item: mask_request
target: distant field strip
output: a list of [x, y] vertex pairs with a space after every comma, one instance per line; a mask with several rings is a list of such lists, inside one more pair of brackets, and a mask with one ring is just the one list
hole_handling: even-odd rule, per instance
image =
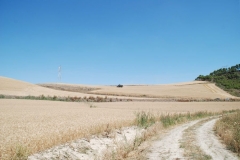
[[101, 86], [88, 85], [66, 84], [45, 84], [41, 86], [33, 84], [4, 77], [0, 77], [0, 95], [23, 96], [39, 96], [44, 95], [45, 97], [49, 96], [54, 97], [90, 97], [88, 96], [96, 97], [98, 96], [104, 98], [108, 95], [108, 98], [116, 98], [127, 99], [131, 97], [135, 99], [158, 98], [172, 98], [176, 99], [180, 98], [185, 99], [215, 99], [220, 97], [225, 98], [236, 98], [227, 93], [211, 83], [201, 82], [197, 81], [182, 83], [175, 84], [157, 85], [133, 85], [131, 86], [125, 85], [121, 88], [114, 86], [101, 85]]

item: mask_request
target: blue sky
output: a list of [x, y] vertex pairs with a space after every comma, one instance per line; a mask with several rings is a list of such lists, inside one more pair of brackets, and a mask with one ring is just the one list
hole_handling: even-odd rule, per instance
[[239, 64], [240, 60], [240, 0], [234, 0], [140, 0], [28, 0], [0, 0], [0, 75], [33, 83], [58, 82], [58, 66], [62, 65], [62, 83], [92, 84], [157, 84], [181, 82], [194, 80], [200, 74], [207, 74], [218, 68]]

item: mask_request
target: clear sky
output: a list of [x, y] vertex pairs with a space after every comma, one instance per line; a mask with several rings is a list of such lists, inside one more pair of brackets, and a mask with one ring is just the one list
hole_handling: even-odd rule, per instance
[[33, 83], [58, 82], [58, 66], [62, 65], [62, 83], [92, 84], [157, 84], [181, 82], [194, 80], [200, 74], [208, 74], [213, 70], [228, 66], [239, 64], [240, 60], [240, 0], [234, 0], [113, 0], [0, 0], [0, 75]]

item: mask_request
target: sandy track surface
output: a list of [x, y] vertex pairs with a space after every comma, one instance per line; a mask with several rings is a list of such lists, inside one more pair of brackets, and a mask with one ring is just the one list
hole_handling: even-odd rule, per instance
[[[193, 139], [191, 140], [196, 142], [191, 142], [202, 150], [197, 152], [198, 155], [200, 153], [199, 152], [203, 152], [205, 157], [211, 157], [211, 159], [218, 160], [238, 160], [239, 158], [233, 153], [225, 148], [223, 144], [221, 144], [219, 140], [215, 135], [213, 129], [214, 125], [218, 118], [213, 118], [215, 119], [205, 120], [207, 119], [193, 121], [185, 124], [173, 129], [170, 131], [164, 136], [159, 140], [154, 142], [149, 150], [149, 153], [146, 155], [147, 159], [153, 160], [162, 159], [166, 160], [167, 159], [171, 160], [174, 159], [192, 159], [189, 157], [184, 157], [184, 147], [180, 147], [182, 142], [186, 141], [187, 137], [182, 137], [186, 135], [187, 134], [183, 134], [187, 129], [191, 127], [195, 126], [199, 127], [195, 130], [195, 140]], [[192, 155], [194, 154], [196, 153], [192, 153]]]
[[228, 149], [227, 151], [225, 147], [222, 143], [221, 144], [219, 140], [215, 135], [213, 129], [214, 125], [217, 120], [216, 118], [205, 123], [200, 127], [196, 130], [197, 140], [197, 142], [202, 150], [204, 152], [212, 157], [212, 159], [221, 160], [238, 160], [239, 158], [233, 154]]
[[[166, 113], [174, 114], [175, 113], [182, 113], [202, 111], [207, 111], [216, 112], [224, 110], [240, 109], [240, 102], [161, 102], [133, 102], [91, 103], [64, 102], [52, 101], [28, 100], [6, 99], [0, 99], [0, 152], [13, 148], [15, 148], [16, 143], [22, 143], [26, 144], [35, 151], [45, 149], [54, 145], [58, 145], [67, 141], [72, 140], [77, 137], [81, 137], [93, 130], [96, 126], [100, 126], [114, 123], [131, 122], [135, 117], [135, 113], [139, 111], [149, 111], [157, 114]], [[45, 147], [38, 149], [37, 147], [45, 144]], [[90, 108], [90, 105], [97, 106], [94, 108]]]
[[194, 121], [183, 125], [176, 128], [172, 130], [165, 136], [160, 140], [153, 143], [152, 147], [150, 149], [150, 153], [147, 155], [148, 159], [152, 160], [163, 159], [175, 159], [180, 158], [180, 159], [184, 158], [183, 155], [184, 150], [181, 148], [180, 147], [180, 143], [179, 143], [182, 138], [183, 132], [185, 130], [191, 126], [197, 123], [199, 120], [198, 121]]
[[61, 159], [82, 160], [90, 160], [103, 159], [103, 155], [108, 151], [114, 151], [117, 147], [117, 145], [121, 144], [125, 144], [132, 143], [132, 142], [136, 137], [141, 135], [144, 130], [135, 126], [131, 126], [133, 127], [122, 128], [121, 130], [116, 130], [109, 134], [102, 136], [103, 135], [99, 135], [91, 136], [93, 137], [87, 139], [85, 138], [74, 141], [70, 143], [68, 143], [54, 147], [48, 150], [35, 154], [28, 157], [28, 160], [38, 160], [57, 159]]
[[[110, 126], [120, 125], [127, 126], [135, 117], [135, 113], [139, 111], [149, 111], [155, 113], [181, 113], [203, 111], [208, 111], [215, 112], [225, 110], [240, 109], [240, 102], [152, 102], [128, 102], [96, 103], [85, 103], [63, 102], [31, 100], [0, 99], [0, 160], [3, 154], [10, 152], [15, 148], [17, 144], [24, 144], [35, 152], [76, 139], [95, 132], [101, 131], [101, 126], [112, 125]], [[75, 92], [56, 90], [43, 87], [29, 83], [5, 77], [0, 77], [0, 94], [6, 95], [29, 96], [27, 95], [38, 96], [42, 95], [49, 96], [73, 97], [75, 96], [79, 97], [100, 96], [105, 97], [104, 94], [113, 93], [126, 97], [108, 96], [107, 97], [127, 98], [131, 95], [141, 96], [135, 99], [147, 98], [147, 96], [167, 97], [168, 98], [172, 97], [203, 98], [222, 98], [233, 97], [228, 94], [214, 85], [204, 82], [191, 82], [167, 85], [146, 85], [124, 86], [122, 89], [115, 86], [83, 86], [88, 88], [95, 87], [99, 90], [92, 90], [90, 94]], [[95, 92], [104, 95], [94, 95]]]

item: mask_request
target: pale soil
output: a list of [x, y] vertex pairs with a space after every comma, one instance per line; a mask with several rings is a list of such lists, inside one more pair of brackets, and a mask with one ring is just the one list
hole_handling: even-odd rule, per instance
[[166, 135], [161, 138], [161, 139], [154, 142], [149, 150], [149, 152], [147, 155], [147, 159], [151, 160], [164, 159], [170, 159], [168, 160], [177, 159], [184, 159], [183, 152], [184, 154], [184, 149], [182, 148], [180, 148], [180, 140], [182, 139], [183, 131], [195, 124], [200, 120], [195, 120], [197, 121], [190, 122], [175, 128], [167, 133]]
[[[19, 144], [24, 144], [31, 148], [35, 151], [40, 150], [72, 140], [86, 136], [96, 130], [101, 131], [101, 128], [96, 127], [109, 124], [113, 125], [116, 124], [128, 125], [135, 117], [135, 113], [143, 110], [158, 114], [163, 113], [181, 113], [201, 111], [218, 111], [234, 109], [240, 109], [240, 102], [161, 102], [130, 102], [96, 103], [84, 103], [68, 102], [46, 101], [28, 100], [0, 99], [0, 141], [1, 151], [7, 150]], [[90, 108], [90, 105], [96, 106], [96, 108]]]
[[[198, 120], [187, 123], [173, 129], [163, 136], [158, 140], [152, 143], [152, 144], [145, 158], [154, 160], [159, 159], [169, 160], [176, 159], [200, 159], [229, 160], [236, 160], [240, 159], [240, 158], [230, 151], [226, 149], [224, 145], [220, 143], [219, 139], [215, 135], [213, 129], [215, 123], [218, 117], [214, 117], [216, 118], [205, 120], [207, 119]], [[190, 137], [184, 137], [188, 135]]]
[[87, 138], [79, 139], [77, 140], [63, 145], [57, 146], [45, 151], [32, 155], [28, 157], [28, 160], [37, 160], [58, 159], [68, 159], [89, 160], [102, 159], [104, 154], [108, 151], [108, 153], [111, 149], [113, 153], [119, 145], [124, 145], [131, 144], [135, 138], [140, 136], [144, 130], [135, 126], [131, 127], [123, 128], [119, 130], [115, 130], [111, 133], [104, 135], [97, 135], [90, 137], [92, 138], [85, 139]]
[[217, 119], [214, 119], [204, 124], [196, 130], [197, 142], [198, 146], [199, 145], [203, 152], [204, 152], [212, 157], [212, 159], [223, 160], [236, 160], [240, 159], [230, 151], [226, 149], [226, 145], [225, 147], [222, 143], [220, 143], [218, 136], [217, 138], [213, 130], [214, 124], [216, 123]]
[[[135, 117], [135, 113], [141, 111], [148, 111], [155, 114], [166, 113], [174, 114], [175, 113], [181, 113], [203, 111], [210, 111], [215, 112], [225, 110], [240, 109], [240, 102], [152, 102], [123, 102], [101, 103], [85, 103], [48, 101], [34, 100], [0, 99], [0, 159], [14, 150], [18, 145], [22, 145], [28, 147], [32, 153], [36, 152], [77, 139], [89, 136], [89, 135], [102, 132], [108, 129], [105, 127], [116, 128], [132, 125], [131, 124]], [[114, 86], [95, 86], [101, 90], [90, 91], [93, 92], [100, 92], [107, 92], [115, 93], [118, 95], [126, 96], [130, 94], [137, 96], [147, 95], [155, 97], [186, 97], [190, 98], [194, 97], [201, 98], [223, 98], [232, 97], [212, 84], [201, 82], [190, 82], [181, 84], [167, 85], [135, 86], [125, 86], [121, 89]], [[91, 94], [55, 90], [8, 78], [0, 77], [0, 94], [26, 96], [30, 95], [37, 96], [43, 95], [48, 96], [76, 96], [80, 97], [87, 96], [98, 96]], [[89, 108], [93, 106], [96, 108]]]
[[134, 116], [132, 112], [126, 112], [125, 110], [117, 109], [115, 110], [99, 108], [90, 108], [90, 104], [86, 103], [58, 102], [26, 100], [13, 100], [1, 99], [0, 104], [0, 154], [9, 151], [9, 149], [14, 148], [19, 144], [24, 144], [34, 151], [45, 149], [49, 147], [82, 137], [84, 137], [95, 132], [103, 132], [103, 126], [107, 127], [108, 123], [112, 128], [116, 123], [116, 127], [129, 125]]
[[[212, 117], [193, 121], [179, 126], [169, 131], [164, 135], [161, 135], [161, 139], [156, 141], [152, 143], [151, 147], [146, 155], [146, 159], [155, 160], [162, 159], [166, 160], [179, 159], [195, 159], [238, 160], [239, 158], [233, 153], [225, 148], [219, 141], [213, 132], [213, 126], [217, 118]], [[145, 130], [134, 126], [132, 127], [123, 128], [120, 130], [115, 130], [108, 134], [104, 134], [76, 140], [62, 145], [57, 146], [39, 153], [37, 153], [28, 157], [28, 160], [36, 160], [59, 159], [74, 159], [86, 160], [103, 159], [104, 153], [109, 152], [113, 152], [119, 146], [131, 144], [135, 138], [141, 135]], [[188, 154], [183, 153], [188, 149]], [[191, 135], [193, 137], [189, 137], [189, 131]]]

